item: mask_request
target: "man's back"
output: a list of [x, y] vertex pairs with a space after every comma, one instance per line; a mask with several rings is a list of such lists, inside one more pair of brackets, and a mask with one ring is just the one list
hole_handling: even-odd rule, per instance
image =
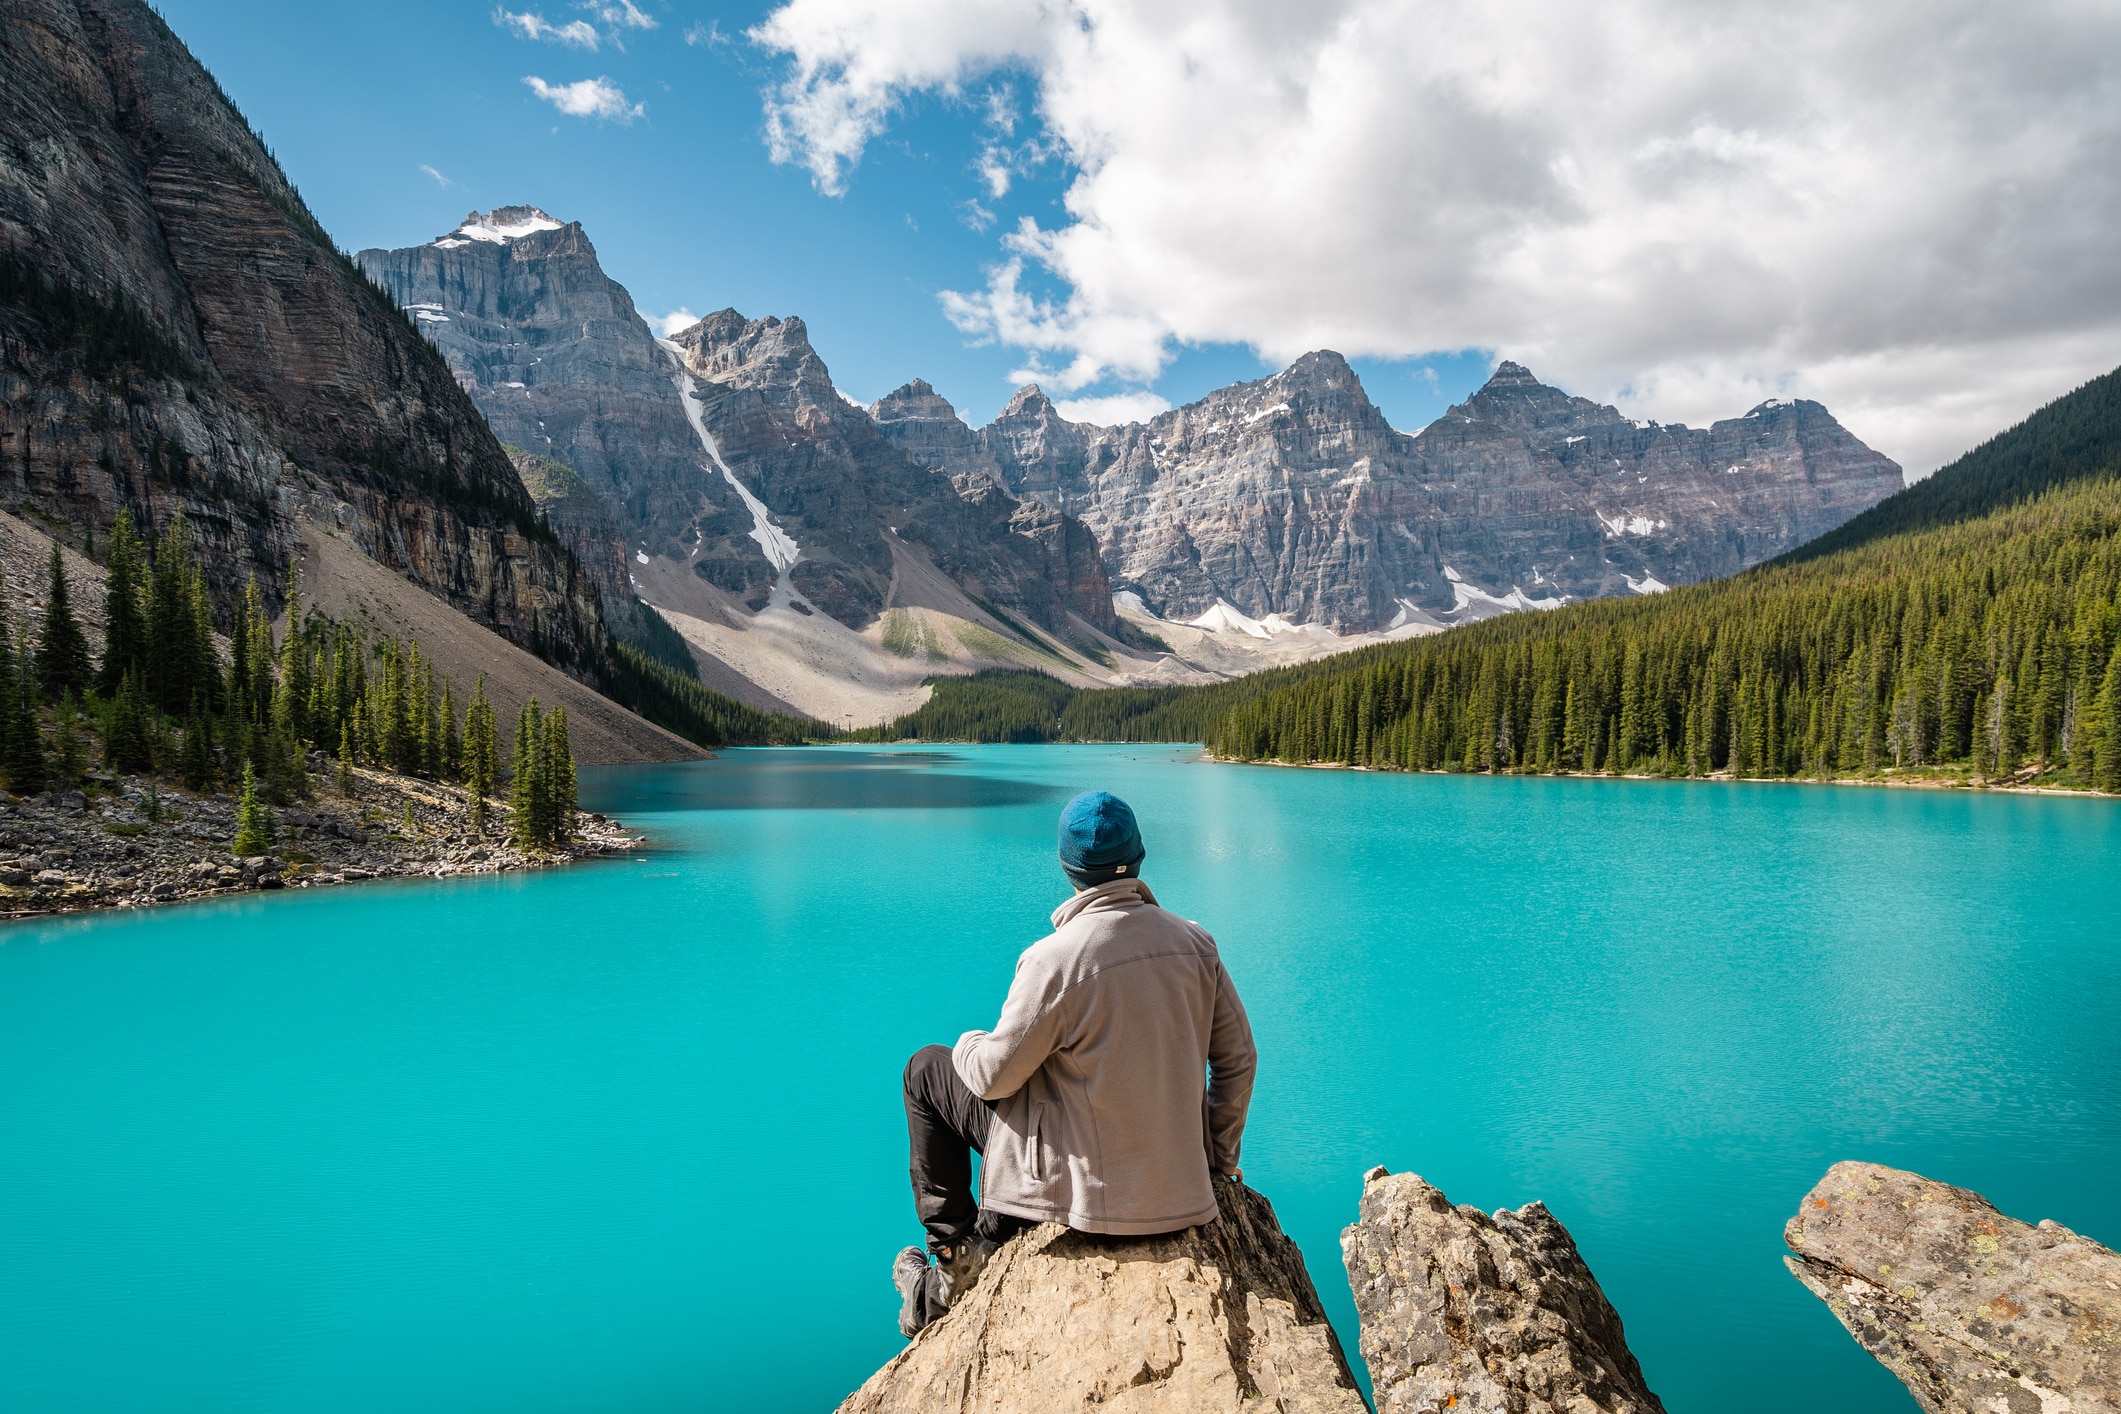
[[967, 1032], [953, 1050], [954, 1068], [973, 1093], [996, 1104], [983, 1161], [981, 1206], [1026, 1219], [1058, 1221], [1078, 1230], [1120, 1234], [1161, 1233], [1213, 1220], [1217, 1211], [1209, 1172], [1234, 1173], [1255, 1062], [1249, 1023], [1208, 933], [1162, 909], [1139, 879], [1123, 879], [1081, 892], [1053, 914], [1056, 932], [1024, 952], [995, 1031]]

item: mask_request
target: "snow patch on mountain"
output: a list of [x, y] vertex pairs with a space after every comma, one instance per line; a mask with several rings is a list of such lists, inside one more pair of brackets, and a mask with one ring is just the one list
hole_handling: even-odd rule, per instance
[[785, 574], [799, 559], [799, 547], [788, 533], [772, 521], [768, 509], [751, 490], [742, 483], [724, 461], [712, 436], [706, 427], [695, 380], [684, 364], [680, 347], [668, 339], [657, 339], [670, 358], [674, 369], [674, 381], [687, 419], [713, 464], [746, 505], [753, 518], [753, 530], [749, 533], [778, 573]]

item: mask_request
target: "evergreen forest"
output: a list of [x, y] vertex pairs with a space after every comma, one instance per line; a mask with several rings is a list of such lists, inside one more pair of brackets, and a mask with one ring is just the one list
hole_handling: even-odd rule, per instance
[[[0, 612], [0, 772], [15, 793], [31, 793], [83, 782], [94, 754], [113, 773], [170, 776], [196, 792], [241, 784], [238, 844], [270, 842], [270, 809], [311, 793], [311, 753], [336, 757], [338, 788], [352, 794], [355, 767], [368, 767], [467, 786], [475, 816], [483, 817], [499, 785], [495, 715], [481, 677], [465, 697], [412, 640], [371, 641], [321, 614], [304, 614], [298, 590], [291, 590], [282, 630], [276, 635], [254, 578], [232, 622], [224, 664], [202, 572], [181, 513], [152, 544], [138, 535], [122, 511], [108, 539], [104, 643], [97, 660], [73, 612], [70, 586], [57, 545], [52, 546], [43, 621], [12, 623]], [[511, 785], [511, 833], [525, 846], [550, 847], [571, 836], [576, 782], [563, 709], [541, 712], [533, 699], [519, 723]]]
[[939, 682], [931, 701], [876, 736], [995, 741], [1201, 741], [1220, 758], [1416, 770], [1615, 773], [1764, 778], [1923, 775], [2121, 791], [2121, 373], [2094, 381], [1925, 481], [1851, 522], [1841, 548], [1799, 553], [1728, 579], [1645, 598], [1591, 601], [1548, 613], [1513, 615], [1207, 687], [1078, 691], [1032, 672], [994, 672]]

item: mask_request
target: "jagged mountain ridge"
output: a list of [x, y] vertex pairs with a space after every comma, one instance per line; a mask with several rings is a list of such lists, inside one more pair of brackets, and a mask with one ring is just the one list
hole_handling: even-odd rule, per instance
[[255, 133], [165, 23], [138, 0], [9, 0], [0, 34], [0, 134], [0, 238], [7, 266], [0, 308], [0, 452], [17, 502], [79, 539], [92, 529], [100, 540], [122, 508], [152, 532], [182, 511], [202, 549], [213, 595], [225, 613], [253, 573], [277, 601], [303, 519], [331, 529], [458, 610], [550, 660], [589, 672], [606, 651], [595, 590], [543, 527], [503, 450], [439, 358], [333, 245]]
[[1117, 629], [1094, 540], [1083, 527], [1041, 502], [1017, 500], [995, 476], [942, 475], [909, 458], [837, 392], [800, 319], [751, 319], [725, 309], [668, 339], [656, 339], [621, 285], [604, 273], [584, 229], [527, 205], [471, 214], [453, 231], [421, 247], [362, 251], [357, 259], [420, 323], [505, 441], [570, 465], [612, 509], [640, 554], [679, 560], [749, 614], [763, 611], [784, 579], [792, 600], [859, 630], [887, 608], [894, 577], [893, 538], [926, 553], [944, 572], [980, 598], [1062, 633], [1071, 613], [1100, 628]]
[[911, 454], [940, 467], [999, 476], [1013, 491], [1077, 514], [1097, 535], [1111, 581], [1168, 619], [1190, 620], [1226, 603], [1257, 619], [1276, 614], [1346, 632], [1469, 617], [1728, 575], [1823, 533], [1901, 487], [1899, 466], [1856, 441], [1818, 403], [1773, 401], [1706, 429], [1638, 423], [1608, 407], [1541, 385], [1525, 367], [1506, 361], [1478, 393], [1414, 435], [1392, 429], [1340, 355], [1319, 350], [1269, 378], [1230, 386], [1147, 422], [1114, 428], [1068, 422], [1035, 385], [1023, 387], [989, 426], [973, 430], [925, 383], [910, 383], [871, 406], [881, 430]]

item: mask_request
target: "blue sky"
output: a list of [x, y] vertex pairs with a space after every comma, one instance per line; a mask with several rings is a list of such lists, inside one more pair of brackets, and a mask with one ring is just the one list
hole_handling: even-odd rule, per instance
[[[911, 93], [897, 105], [889, 130], [868, 145], [842, 196], [821, 195], [802, 165], [773, 163], [766, 147], [762, 94], [780, 77], [782, 61], [743, 38], [771, 7], [640, 3], [653, 28], [601, 23], [596, 51], [527, 39], [496, 21], [493, 5], [385, 0], [331, 7], [272, 0], [162, 0], [162, 13], [258, 128], [327, 228], [345, 249], [416, 244], [451, 229], [467, 211], [524, 201], [585, 225], [607, 271], [629, 289], [645, 314], [734, 307], [750, 316], [800, 314], [841, 388], [865, 402], [916, 376], [928, 379], [968, 416], [984, 422], [1007, 399], [1024, 352], [970, 339], [943, 315], [940, 290], [977, 290], [1002, 254], [998, 237], [1024, 215], [1055, 226], [1072, 169], [1060, 158], [1019, 174], [1006, 196], [994, 198], [978, 173], [989, 95], [1001, 90], [1028, 108], [1029, 75], [990, 77], [975, 100]], [[1397, 426], [1417, 429], [1484, 382], [1494, 358], [1474, 352], [1436, 358], [1355, 360], [1370, 393]], [[1177, 405], [1222, 384], [1274, 371], [1242, 343], [1179, 345], [1152, 390]], [[643, 111], [631, 123], [566, 116], [532, 93], [528, 76], [556, 85], [606, 77]], [[597, 16], [561, 3], [510, 5], [556, 25]], [[1085, 398], [1141, 386], [1108, 379], [1078, 391]]]

